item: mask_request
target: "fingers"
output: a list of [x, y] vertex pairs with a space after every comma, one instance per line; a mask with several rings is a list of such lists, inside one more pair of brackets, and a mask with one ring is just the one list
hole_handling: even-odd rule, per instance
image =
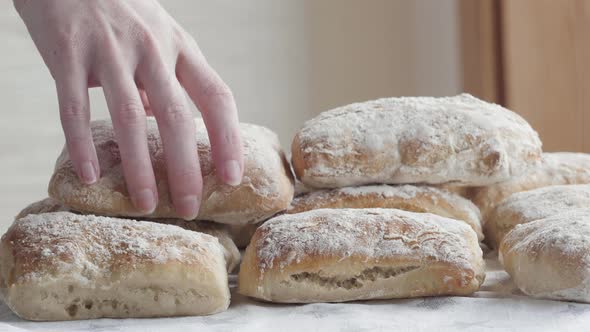
[[140, 89], [139, 92], [144, 109], [147, 116], [154, 116], [152, 111], [151, 108], [147, 95], [143, 89]]
[[78, 176], [83, 183], [88, 184], [92, 184], [98, 180], [100, 170], [90, 126], [90, 116], [88, 90], [86, 73], [84, 69], [80, 66], [73, 65], [67, 75], [64, 75], [56, 81], [56, 86], [59, 103], [60, 115], [62, 126], [65, 136], [68, 153]]
[[157, 190], [152, 166], [147, 143], [146, 123], [145, 112], [138, 90], [132, 77], [126, 75], [124, 70], [115, 70], [108, 73], [101, 80], [108, 107], [110, 112], [120, 152], [127, 188], [135, 207], [143, 213], [148, 214], [153, 212], [157, 205]]
[[201, 112], [205, 124], [207, 128], [212, 150], [212, 155], [220, 180], [230, 185], [237, 185], [241, 182], [243, 174], [243, 151], [236, 105], [232, 94], [227, 86], [207, 63], [197, 48], [193, 47], [189, 50], [180, 54], [177, 65], [177, 77]]
[[198, 157], [195, 133], [195, 126], [194, 119], [180, 85], [173, 73], [165, 69], [167, 66], [161, 63], [154, 62], [146, 65], [150, 68], [143, 71], [144, 75], [140, 79], [149, 98], [150, 105], [157, 122], [164, 149], [171, 196], [177, 213], [187, 220], [196, 218], [199, 210], [202, 191], [202, 180]]

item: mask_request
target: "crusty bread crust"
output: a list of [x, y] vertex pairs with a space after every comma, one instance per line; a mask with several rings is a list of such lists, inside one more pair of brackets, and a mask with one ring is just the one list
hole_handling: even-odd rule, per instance
[[460, 196], [434, 187], [409, 185], [373, 185], [369, 186], [350, 187], [316, 191], [295, 197], [286, 213], [290, 214], [325, 208], [335, 209], [342, 208], [392, 208], [414, 212], [425, 212], [463, 221], [469, 225], [476, 233], [479, 240], [483, 240], [483, 235], [479, 210], [472, 202]]
[[541, 142], [538, 135], [522, 117], [498, 105], [487, 103], [469, 95], [464, 94], [453, 97], [438, 98], [421, 97], [387, 98], [344, 106], [325, 112], [306, 122], [296, 135], [292, 144], [292, 163], [297, 177], [307, 186], [319, 188], [331, 188], [378, 183], [396, 184], [405, 183], [421, 183], [436, 184], [449, 182], [461, 185], [485, 185], [507, 180], [524, 172], [539, 161], [541, 152]]
[[[293, 196], [293, 177], [276, 135], [270, 130], [260, 126], [245, 124], [240, 125], [244, 147], [244, 175], [242, 183], [235, 187], [224, 184], [217, 178], [215, 168], [212, 161], [209, 140], [202, 120], [195, 119], [197, 127], [197, 142], [203, 180], [202, 202], [197, 220], [207, 220], [229, 224], [240, 224], [255, 223], [268, 218], [280, 211], [286, 209]], [[101, 178], [94, 185], [84, 185], [78, 179], [66, 149], [57, 160], [54, 173], [49, 184], [49, 196], [76, 211], [110, 216], [164, 218], [182, 218], [176, 213], [170, 198], [167, 174], [163, 150], [155, 120], [148, 118], [148, 145], [152, 160], [159, 196], [159, 203], [153, 214], [145, 215], [134, 208], [124, 180], [120, 156], [111, 122], [106, 120], [92, 122], [92, 131], [101, 170]]]
[[291, 303], [332, 302], [442, 295], [466, 295], [477, 291], [484, 278], [484, 262], [475, 232], [464, 223], [427, 213], [415, 213], [392, 209], [319, 209], [296, 214], [286, 214], [271, 219], [259, 227], [246, 251], [239, 273], [239, 293], [265, 301]]
[[154, 223], [75, 214], [67, 212], [56, 212], [37, 215], [29, 215], [16, 221], [2, 238], [0, 246], [0, 290], [5, 303], [20, 317], [31, 320], [66, 320], [108, 317], [146, 317], [213, 314], [228, 309], [230, 295], [223, 250], [217, 239], [205, 234], [184, 230], [175, 226]]

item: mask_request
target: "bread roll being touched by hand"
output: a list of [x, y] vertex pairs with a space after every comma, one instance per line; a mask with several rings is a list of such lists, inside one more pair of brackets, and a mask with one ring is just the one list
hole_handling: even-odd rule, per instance
[[520, 192], [553, 185], [582, 184], [586, 184], [590, 183], [590, 154], [565, 152], [542, 153], [542, 162], [536, 167], [529, 169], [525, 174], [513, 178], [508, 181], [481, 187], [475, 187], [470, 190], [469, 197], [480, 209], [482, 217], [485, 222], [489, 215], [499, 203], [514, 193]]
[[287, 214], [272, 218], [259, 227], [246, 251], [239, 271], [239, 293], [269, 302], [299, 303], [322, 302], [339, 302], [359, 300], [401, 298], [443, 295], [467, 295], [476, 291], [484, 280], [484, 262], [475, 232], [466, 224], [431, 214], [409, 212], [393, 209], [319, 209], [292, 215]]
[[573, 209], [590, 207], [590, 185], [564, 185], [560, 186], [550, 186], [513, 194], [506, 199], [499, 205], [493, 211], [484, 225], [484, 231], [488, 244], [493, 248], [498, 248], [505, 235], [513, 229], [516, 225], [528, 223], [537, 220], [542, 219]]
[[[220, 224], [204, 221], [186, 221], [179, 219], [145, 219], [148, 221], [158, 223], [170, 224], [192, 231], [204, 233], [216, 237], [220, 243], [224, 248], [224, 255], [227, 265], [228, 272], [232, 272], [239, 264], [241, 256], [239, 251], [230, 234], [229, 225]], [[51, 198], [47, 198], [33, 203], [23, 209], [14, 220], [22, 218], [30, 214], [40, 214], [50, 212], [66, 211], [75, 213]], [[128, 220], [126, 219], [115, 219], [118, 220]]]
[[[201, 119], [196, 119], [198, 151], [203, 179], [203, 187], [202, 200], [197, 220], [206, 220], [229, 224], [243, 224], [259, 222], [287, 208], [293, 196], [293, 179], [290, 169], [275, 133], [264, 127], [248, 124], [240, 124], [241, 133], [244, 146], [244, 176], [241, 184], [235, 187], [222, 183], [217, 177], [216, 172], [211, 156], [211, 149], [204, 123]], [[80, 182], [65, 149], [57, 161], [54, 173], [49, 184], [49, 196], [76, 211], [103, 215], [132, 217], [167, 218], [181, 218], [175, 211], [169, 195], [167, 174], [163, 150], [155, 120], [149, 116], [147, 120], [148, 144], [154, 170], [159, 198], [158, 206], [152, 214], [144, 215], [134, 208], [127, 190], [118, 147], [111, 122], [107, 120], [92, 121], [92, 132], [101, 171], [101, 177], [95, 184], [87, 185]]]
[[412, 183], [436, 184], [449, 182], [462, 185], [483, 185], [504, 181], [521, 174], [539, 161], [541, 153], [541, 142], [537, 134], [522, 117], [500, 106], [485, 102], [466, 94], [444, 98], [418, 97], [388, 98], [348, 105], [325, 112], [306, 122], [296, 135], [292, 144], [292, 161], [296, 175], [306, 185], [319, 188], [330, 188], [377, 183], [395, 184]]
[[369, 186], [349, 187], [326, 190], [315, 191], [295, 197], [286, 213], [293, 214], [315, 209], [330, 208], [392, 208], [415, 212], [426, 212], [462, 221], [468, 224], [476, 233], [479, 240], [483, 240], [483, 236], [479, 210], [472, 202], [460, 196], [434, 187], [409, 185], [371, 185]]
[[500, 258], [506, 270], [510, 275], [519, 289], [526, 294], [534, 297], [590, 303], [590, 208], [581, 209], [568, 211], [528, 223], [518, 225], [505, 236], [500, 248]]
[[31, 320], [68, 320], [107, 317], [150, 317], [213, 314], [227, 309], [230, 297], [223, 249], [216, 238], [205, 234], [185, 230], [175, 226], [146, 222], [73, 214], [66, 211], [36, 215], [30, 215], [16, 221], [2, 238], [0, 246], [0, 287], [5, 303], [20, 317]]

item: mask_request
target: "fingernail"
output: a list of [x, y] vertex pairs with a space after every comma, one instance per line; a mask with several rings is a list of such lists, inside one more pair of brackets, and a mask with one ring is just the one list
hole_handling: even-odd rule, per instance
[[188, 195], [180, 199], [177, 206], [177, 213], [181, 215], [184, 219], [188, 220], [192, 220], [196, 218], [199, 212], [200, 202], [197, 196], [192, 195]]
[[82, 179], [82, 181], [86, 184], [92, 184], [96, 182], [97, 180], [96, 172], [91, 162], [85, 162], [81, 164], [80, 169], [80, 175]]
[[241, 173], [240, 164], [235, 160], [230, 160], [225, 162], [223, 171], [224, 177], [226, 183], [232, 186], [236, 186], [240, 184], [241, 182]]
[[149, 214], [155, 210], [156, 206], [156, 198], [154, 192], [150, 189], [145, 189], [136, 193], [132, 198], [134, 204], [137, 209], [144, 213]]

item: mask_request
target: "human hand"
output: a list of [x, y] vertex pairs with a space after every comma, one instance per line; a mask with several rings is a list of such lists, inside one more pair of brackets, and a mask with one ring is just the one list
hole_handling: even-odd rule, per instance
[[14, 0], [14, 4], [56, 83], [61, 122], [65, 135], [68, 152], [81, 181], [90, 185], [98, 179], [100, 171], [90, 129], [90, 112], [88, 88], [98, 86], [103, 88], [119, 147], [128, 190], [136, 208], [145, 213], [151, 213], [155, 208], [158, 200], [155, 180], [147, 145], [144, 103], [149, 99], [149, 108], [156, 118], [164, 148], [172, 199], [177, 212], [187, 219], [194, 219], [198, 213], [202, 188], [202, 180], [195, 140], [195, 124], [183, 91], [185, 89], [202, 114], [212, 146], [212, 156], [221, 181], [231, 185], [240, 184], [243, 173], [242, 146], [235, 103], [231, 91], [207, 62], [195, 42], [160, 5], [156, 0], [43, 0]]

